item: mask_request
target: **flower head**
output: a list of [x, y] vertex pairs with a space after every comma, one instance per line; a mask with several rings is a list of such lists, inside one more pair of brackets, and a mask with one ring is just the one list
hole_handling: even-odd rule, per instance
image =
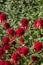
[[13, 65], [9, 62], [11, 61], [4, 61], [4, 65]]
[[37, 19], [39, 20], [35, 20], [34, 23], [34, 27], [39, 28], [37, 29], [43, 28], [43, 19]]
[[28, 27], [28, 23], [29, 23], [27, 19], [26, 18], [22, 18], [21, 20], [21, 24], [26, 30]]
[[4, 23], [4, 28], [5, 30], [9, 28], [10, 28], [10, 24], [8, 23]]
[[24, 54], [22, 55], [27, 56], [28, 55], [28, 51], [29, 51], [27, 47], [22, 47], [21, 50], [21, 54]]
[[4, 50], [10, 50], [10, 45], [8, 44], [4, 44], [3, 47]]
[[4, 22], [7, 18], [6, 14], [5, 13], [1, 13], [0, 16], [0, 23]]
[[17, 64], [20, 58], [20, 57], [19, 53], [15, 52], [13, 52], [11, 56], [12, 62], [15, 64]]
[[0, 60], [0, 65], [3, 65], [4, 63], [4, 61], [2, 60]]
[[33, 55], [31, 55], [30, 58], [33, 62], [37, 60], [37, 57]]
[[25, 32], [24, 28], [17, 28], [16, 31], [16, 36], [20, 36], [24, 35]]
[[2, 39], [2, 40], [4, 44], [9, 42], [9, 40], [8, 36], [4, 36]]
[[34, 48], [36, 52], [39, 52], [42, 48], [42, 42], [35, 42], [33, 45], [33, 50]]
[[24, 44], [25, 39], [23, 38], [20, 39], [20, 44]]
[[8, 29], [7, 33], [12, 36], [14, 36], [15, 32], [15, 30], [13, 29]]

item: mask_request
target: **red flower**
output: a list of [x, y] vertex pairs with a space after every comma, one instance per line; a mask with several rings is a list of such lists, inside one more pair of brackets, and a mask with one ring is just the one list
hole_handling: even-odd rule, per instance
[[24, 54], [22, 55], [27, 56], [28, 52], [29, 51], [27, 47], [22, 47], [21, 50], [21, 54]]
[[12, 29], [8, 29], [7, 33], [12, 36], [14, 36], [15, 32], [16, 31]]
[[33, 46], [33, 47], [37, 53], [38, 52], [42, 49], [42, 42], [35, 42]]
[[9, 50], [10, 49], [10, 45], [8, 44], [4, 44], [3, 47], [4, 50]]
[[11, 58], [15, 65], [16, 64], [17, 64], [20, 58], [20, 57], [19, 53], [15, 52], [13, 52], [11, 56]]
[[10, 61], [4, 61], [4, 65], [11, 65]]
[[26, 29], [27, 29], [29, 21], [28, 23], [28, 20], [26, 18], [22, 18], [21, 23], [22, 26]]
[[20, 39], [20, 44], [24, 44], [25, 39], [23, 38]]
[[21, 47], [18, 47], [17, 50], [18, 53], [21, 53]]
[[2, 60], [0, 60], [0, 65], [3, 65], [4, 63], [4, 61]]
[[9, 23], [5, 23], [4, 25], [4, 29], [6, 29], [10, 28], [10, 24]]
[[22, 36], [23, 35], [25, 31], [24, 28], [17, 28], [16, 31], [16, 36]]
[[6, 36], [5, 35], [2, 39], [2, 40], [4, 44], [9, 42], [9, 38]]
[[1, 13], [0, 16], [0, 23], [1, 23], [7, 19], [7, 17], [5, 13]]
[[25, 39], [23, 38], [20, 39], [20, 44], [24, 44]]
[[43, 28], [43, 20], [41, 19], [37, 19], [39, 20], [35, 20], [34, 23], [34, 27], [39, 28], [37, 29]]
[[30, 55], [30, 58], [33, 62], [37, 60], [37, 57], [32, 55], [31, 57]]
[[4, 50], [1, 46], [0, 48], [0, 56], [1, 58], [4, 54]]

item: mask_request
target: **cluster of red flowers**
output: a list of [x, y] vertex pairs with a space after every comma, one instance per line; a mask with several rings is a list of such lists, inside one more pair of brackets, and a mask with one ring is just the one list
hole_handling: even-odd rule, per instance
[[[8, 21], [7, 23], [7, 17], [5, 13], [1, 13], [0, 16], [0, 24], [2, 24], [4, 29], [6, 30], [7, 36], [3, 36], [1, 44], [3, 45], [0, 47], [0, 58], [3, 58], [5, 54], [5, 50], [11, 50], [11, 46], [12, 44], [15, 45], [16, 44], [15, 40], [16, 38], [21, 36], [20, 41], [19, 39], [19, 43], [23, 46], [22, 47], [18, 47], [15, 52], [14, 50], [13, 53], [12, 52], [11, 57], [9, 61], [4, 60], [0, 60], [0, 65], [12, 65], [12, 63], [15, 65], [18, 63], [20, 63], [21, 55], [25, 56], [26, 57], [29, 53], [30, 52], [28, 47], [24, 46], [25, 42], [25, 38], [23, 37], [25, 32], [28, 28], [29, 23], [27, 19], [26, 18], [22, 18], [20, 24], [21, 26], [15, 30], [11, 28], [10, 24], [9, 23]], [[41, 42], [34, 42], [33, 46], [32, 47], [33, 51], [34, 49], [36, 53], [40, 51], [43, 47], [43, 43]], [[35, 20], [34, 23], [34, 27], [39, 28], [37, 29], [43, 28], [43, 19], [37, 19], [39, 20]], [[30, 58], [31, 61], [32, 59], [32, 63], [29, 65], [33, 65], [31, 64], [38, 59], [38, 58], [33, 55], [31, 55]]]

